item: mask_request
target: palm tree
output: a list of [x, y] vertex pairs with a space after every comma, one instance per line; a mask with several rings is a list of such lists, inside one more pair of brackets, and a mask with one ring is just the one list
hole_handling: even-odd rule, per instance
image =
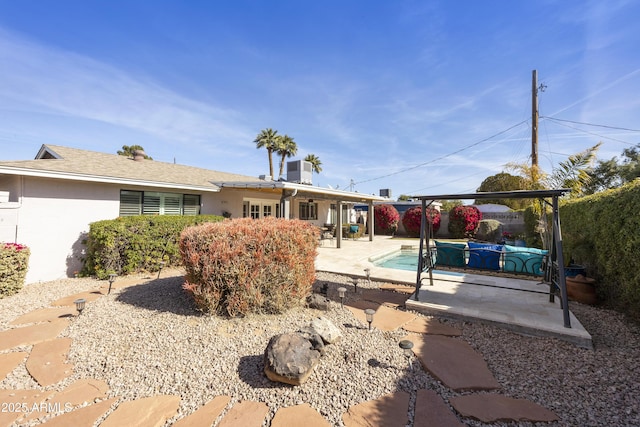
[[278, 154], [281, 156], [279, 171], [279, 178], [282, 177], [283, 173], [285, 158], [289, 158], [296, 154], [298, 148], [296, 143], [293, 138], [292, 138], [287, 135], [282, 135], [284, 136], [279, 136], [278, 141], [276, 152]]
[[321, 167], [322, 163], [318, 157], [314, 154], [308, 154], [304, 159], [304, 161], [311, 163], [313, 171], [314, 172], [319, 174], [322, 170], [323, 169]]
[[268, 153], [269, 167], [270, 176], [273, 177], [273, 166], [272, 153], [277, 150], [279, 136], [277, 135], [277, 131], [270, 128], [268, 128], [261, 131], [257, 136], [254, 141], [256, 144], [256, 148], [266, 148]]

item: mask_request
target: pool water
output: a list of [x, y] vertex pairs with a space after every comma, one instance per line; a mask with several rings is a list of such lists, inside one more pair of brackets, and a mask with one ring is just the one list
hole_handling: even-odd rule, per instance
[[[418, 253], [409, 251], [397, 251], [372, 262], [376, 265], [376, 266], [386, 268], [417, 272], [418, 257]], [[435, 269], [432, 272], [454, 276], [464, 276], [464, 273], [439, 270]]]
[[379, 267], [397, 269], [417, 272], [418, 254], [416, 253], [400, 253], [391, 257], [383, 259], [378, 262], [373, 263]]

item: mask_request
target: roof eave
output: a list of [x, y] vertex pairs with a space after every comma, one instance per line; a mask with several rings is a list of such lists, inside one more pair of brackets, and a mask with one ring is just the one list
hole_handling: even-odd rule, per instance
[[219, 192], [221, 188], [213, 183], [211, 187], [205, 186], [155, 181], [149, 181], [125, 178], [103, 176], [72, 173], [68, 172], [51, 171], [5, 166], [0, 166], [0, 174], [17, 175], [45, 178], [78, 181], [103, 183], [125, 185], [140, 187], [150, 187], [186, 190], [208, 192]]

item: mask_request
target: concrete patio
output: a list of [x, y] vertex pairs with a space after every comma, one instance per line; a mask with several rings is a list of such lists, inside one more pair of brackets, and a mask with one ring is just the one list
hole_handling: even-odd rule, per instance
[[[548, 292], [548, 286], [533, 280], [507, 278], [467, 273], [460, 275], [434, 273], [434, 286], [429, 286], [428, 279], [423, 281], [417, 302], [414, 294], [406, 301], [406, 308], [420, 312], [461, 319], [485, 322], [527, 335], [552, 337], [570, 342], [581, 347], [592, 348], [591, 336], [574, 315], [570, 313], [571, 328], [565, 328], [559, 298], [555, 298], [555, 303], [550, 303], [548, 295], [527, 291]], [[394, 238], [386, 236], [375, 236], [373, 243], [366, 238], [355, 240], [343, 240], [341, 249], [327, 243], [319, 248], [319, 253], [316, 263], [316, 270], [361, 277], [365, 276], [364, 268], [369, 268], [372, 280], [404, 283], [415, 286], [416, 280], [416, 272], [379, 267], [370, 261], [400, 249], [404, 245], [415, 246], [419, 243], [417, 239]], [[522, 289], [528, 291], [513, 290], [508, 288]]]

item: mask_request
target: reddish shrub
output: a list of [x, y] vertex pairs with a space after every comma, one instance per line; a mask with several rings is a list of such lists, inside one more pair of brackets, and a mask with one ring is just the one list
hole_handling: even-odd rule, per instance
[[311, 291], [315, 275], [315, 260], [319, 238], [319, 230], [304, 221], [269, 218], [258, 220], [244, 218], [190, 227], [183, 231], [180, 238], [180, 251], [186, 270], [186, 281], [183, 287], [191, 293], [197, 306], [201, 311], [232, 316], [244, 315], [250, 313], [280, 313], [290, 308], [302, 305]]
[[374, 224], [376, 232], [383, 234], [393, 234], [396, 232], [400, 216], [396, 208], [389, 204], [374, 205]]
[[464, 206], [457, 206], [452, 209], [449, 214], [449, 221], [448, 230], [453, 238], [473, 237], [477, 231], [479, 223], [482, 218], [482, 213], [474, 206], [462, 205]]
[[[416, 206], [411, 208], [410, 208], [403, 214], [402, 223], [405, 229], [410, 237], [420, 237], [420, 230], [422, 210], [422, 206]], [[441, 219], [441, 213], [436, 209], [431, 207], [427, 207], [426, 214], [427, 219], [432, 225], [434, 234], [439, 230]]]

